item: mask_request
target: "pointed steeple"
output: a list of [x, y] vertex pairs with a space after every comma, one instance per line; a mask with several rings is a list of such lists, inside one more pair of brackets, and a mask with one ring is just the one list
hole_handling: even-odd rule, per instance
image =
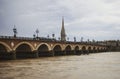
[[64, 17], [62, 17], [62, 23], [61, 36], [61, 41], [66, 41], [66, 37], [64, 25]]

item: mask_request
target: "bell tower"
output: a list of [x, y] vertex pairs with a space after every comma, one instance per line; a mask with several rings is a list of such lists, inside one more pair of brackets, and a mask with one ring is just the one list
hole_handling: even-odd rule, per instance
[[66, 37], [64, 25], [64, 17], [62, 17], [62, 23], [61, 36], [61, 41], [66, 41]]

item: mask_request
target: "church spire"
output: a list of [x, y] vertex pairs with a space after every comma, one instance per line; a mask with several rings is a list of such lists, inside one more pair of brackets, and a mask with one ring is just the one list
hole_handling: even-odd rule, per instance
[[62, 23], [61, 36], [61, 41], [66, 41], [66, 37], [64, 25], [64, 17], [62, 17]]

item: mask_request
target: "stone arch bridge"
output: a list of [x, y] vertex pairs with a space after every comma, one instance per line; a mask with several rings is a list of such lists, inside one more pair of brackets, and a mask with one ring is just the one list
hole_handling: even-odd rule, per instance
[[38, 39], [22, 37], [17, 37], [17, 38], [6, 36], [1, 36], [0, 39], [0, 59], [8, 59], [25, 58], [31, 58], [35, 57], [33, 58], [44, 56], [52, 56], [69, 55], [77, 55], [93, 53], [101, 52], [105, 52], [107, 48], [105, 45], [101, 45], [94, 43], [77, 42], [62, 42], [54, 39], [38, 38]]

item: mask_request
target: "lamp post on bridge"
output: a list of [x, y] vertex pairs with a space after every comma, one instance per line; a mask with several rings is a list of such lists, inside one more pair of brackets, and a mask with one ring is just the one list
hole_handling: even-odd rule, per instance
[[53, 32], [52, 36], [54, 40], [55, 38], [55, 34]]
[[83, 37], [81, 37], [81, 42], [83, 42]]
[[67, 37], [67, 41], [69, 41], [69, 37]]
[[34, 40], [36, 37], [36, 35], [34, 33], [33, 36]]
[[36, 29], [37, 39], [38, 37], [39, 30], [37, 29]]
[[13, 29], [14, 35], [15, 38], [17, 34], [17, 30], [15, 26], [15, 24]]
[[76, 42], [76, 37], [74, 37], [74, 42]]
[[87, 42], [90, 43], [90, 41], [91, 40], [87, 39]]
[[92, 43], [95, 43], [95, 40], [93, 38]]
[[49, 34], [48, 33], [47, 38], [50, 38]]
[[59, 36], [58, 38], [59, 42], [61, 38]]

